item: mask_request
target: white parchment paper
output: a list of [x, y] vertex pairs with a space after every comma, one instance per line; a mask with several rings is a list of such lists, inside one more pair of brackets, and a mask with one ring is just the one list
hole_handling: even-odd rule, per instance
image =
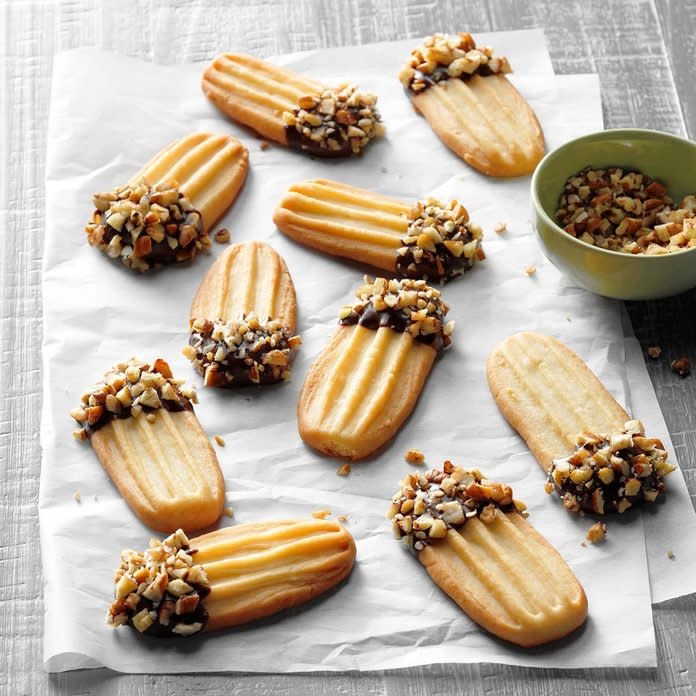
[[[91, 49], [59, 54], [54, 68], [47, 171], [47, 222], [44, 267], [44, 399], [41, 439], [43, 451], [40, 510], [45, 586], [45, 667], [53, 671], [102, 665], [127, 672], [290, 671], [386, 669], [435, 662], [487, 662], [560, 667], [656, 665], [643, 516], [635, 515], [611, 522], [608, 542], [598, 547], [580, 545], [591, 521], [572, 517], [543, 492], [543, 474], [521, 441], [502, 419], [486, 387], [485, 357], [499, 340], [520, 329], [553, 333], [580, 353], [617, 398], [663, 434], [664, 424], [646, 373], [638, 377], [647, 387], [628, 390], [628, 368], [644, 368], [640, 354], [625, 349], [619, 305], [568, 285], [540, 253], [529, 224], [528, 180], [494, 181], [476, 174], [444, 148], [409, 105], [395, 76], [407, 46], [401, 42], [278, 59], [333, 84], [349, 77], [377, 93], [389, 136], [354, 162], [315, 161], [275, 145], [261, 152], [258, 139], [222, 118], [199, 92], [201, 66], [157, 66]], [[112, 595], [112, 577], [122, 547], [144, 547], [152, 534], [132, 515], [87, 445], [72, 441], [69, 414], [83, 392], [113, 363], [131, 355], [168, 358], [176, 374], [199, 380], [179, 351], [186, 341], [188, 308], [199, 282], [222, 247], [187, 268], [171, 268], [150, 276], [136, 276], [87, 245], [82, 230], [90, 209], [90, 193], [122, 183], [149, 157], [178, 136], [204, 129], [234, 134], [250, 148], [251, 168], [244, 190], [223, 222], [235, 241], [264, 239], [285, 257], [297, 287], [302, 345], [289, 384], [230, 392], [200, 389], [199, 418], [209, 435], [222, 434], [228, 446], [217, 450], [236, 520], [223, 519], [222, 524], [307, 515], [320, 508], [346, 515], [359, 549], [355, 569], [345, 585], [308, 606], [257, 625], [183, 641], [159, 641], [105, 627], [104, 616]], [[296, 432], [295, 407], [303, 376], [330, 336], [339, 306], [349, 300], [365, 269], [300, 247], [274, 228], [271, 209], [290, 183], [321, 175], [411, 200], [429, 194], [460, 198], [484, 230], [487, 261], [443, 290], [457, 324], [454, 345], [439, 359], [411, 418], [382, 455], [354, 466], [346, 479], [334, 474], [341, 462], [321, 457], [305, 447]], [[402, 458], [409, 447], [423, 449], [431, 466], [447, 458], [513, 484], [517, 496], [529, 504], [531, 522], [559, 549], [587, 590], [591, 614], [585, 627], [566, 641], [540, 650], [520, 650], [481, 632], [432, 582], [417, 561], [393, 539], [384, 516], [398, 481], [411, 469]], [[596, 76], [552, 77], [541, 32], [514, 32], [481, 37], [509, 56], [518, 73], [512, 78], [540, 117], [550, 150], [568, 139], [603, 126]], [[660, 527], [666, 539], [694, 517], [687, 494], [678, 485], [667, 506], [656, 506], [655, 518], [678, 527]], [[681, 569], [689, 567], [688, 542], [673, 545]], [[677, 577], [679, 595], [694, 589], [688, 571]], [[93, 97], [97, 85], [112, 84], [109, 99]], [[492, 232], [499, 220], [509, 225], [502, 236]], [[524, 271], [530, 264], [538, 269], [531, 278]]]

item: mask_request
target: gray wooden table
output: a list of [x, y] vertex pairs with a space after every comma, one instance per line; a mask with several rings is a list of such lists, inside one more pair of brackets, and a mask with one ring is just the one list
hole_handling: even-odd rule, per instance
[[[421, 0], [348, 0], [332, 3], [315, 0], [250, 0], [246, 2], [193, 0], [127, 0], [111, 3], [83, 0], [65, 2], [0, 0], [0, 363], [0, 694], [183, 694], [192, 692], [242, 694], [452, 694], [456, 693], [527, 694], [687, 694], [696, 693], [696, 596], [675, 600], [655, 608], [659, 668], [564, 672], [484, 665], [424, 667], [397, 672], [331, 675], [297, 675], [123, 676], [104, 669], [47, 676], [42, 670], [42, 580], [38, 544], [39, 427], [41, 396], [40, 344], [42, 332], [40, 286], [44, 206], [43, 179], [51, 70], [56, 51], [94, 45], [158, 62], [171, 63], [206, 60], [222, 49], [244, 50], [260, 55], [426, 35], [435, 31], [464, 30], [479, 31], [544, 27], [556, 73], [598, 72], [601, 78], [606, 126], [649, 127], [696, 138], [696, 0], [532, 0], [477, 0], [436, 2]], [[628, 306], [636, 333], [643, 345], [661, 344], [667, 358], [689, 355], [696, 363], [696, 291], [672, 299]], [[681, 381], [670, 371], [668, 359], [648, 364], [692, 497], [696, 492], [696, 375]], [[94, 99], [108, 98], [101, 85], [94, 85]]]

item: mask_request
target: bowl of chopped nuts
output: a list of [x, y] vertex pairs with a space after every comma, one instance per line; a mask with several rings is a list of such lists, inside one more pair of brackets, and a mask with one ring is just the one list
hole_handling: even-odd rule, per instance
[[546, 155], [534, 172], [531, 187], [533, 221], [542, 249], [551, 262], [586, 289], [603, 296], [626, 300], [644, 300], [671, 296], [696, 286], [696, 143], [656, 131], [636, 129], [622, 129], [598, 132], [570, 141]]

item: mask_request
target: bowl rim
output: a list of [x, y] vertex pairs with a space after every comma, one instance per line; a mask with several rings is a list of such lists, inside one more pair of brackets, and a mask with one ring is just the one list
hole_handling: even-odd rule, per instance
[[629, 138], [644, 135], [656, 136], [666, 140], [671, 140], [686, 146], [696, 149], [696, 142], [668, 133], [651, 129], [633, 128], [618, 128], [593, 132], [568, 141], [547, 153], [538, 164], [533, 173], [531, 181], [531, 198], [535, 211], [550, 227], [553, 231], [586, 251], [591, 250], [598, 253], [625, 259], [629, 258], [645, 260], [661, 260], [673, 258], [696, 252], [696, 246], [681, 251], [662, 254], [631, 254], [602, 248], [580, 240], [564, 231], [552, 217], [548, 215], [541, 203], [537, 194], [539, 173], [543, 168], [547, 161], [560, 154], [569, 147], [585, 141], [595, 141], [603, 139], [607, 136]]

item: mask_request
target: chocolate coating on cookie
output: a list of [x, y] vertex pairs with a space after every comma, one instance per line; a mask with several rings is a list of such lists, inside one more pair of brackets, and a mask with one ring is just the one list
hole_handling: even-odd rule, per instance
[[368, 145], [371, 140], [384, 134], [384, 127], [376, 107], [377, 96], [360, 91], [353, 85], [346, 85], [335, 89], [327, 89], [320, 93], [309, 94], [300, 98], [297, 107], [292, 112], [286, 111], [281, 115], [286, 125], [287, 142], [290, 147], [318, 156], [331, 158], [344, 157], [359, 153]]
[[372, 330], [388, 327], [398, 332], [408, 332], [418, 341], [431, 346], [438, 351], [450, 345], [455, 322], [443, 322], [450, 307], [440, 298], [440, 292], [428, 285], [422, 280], [404, 279], [400, 280], [379, 278], [372, 281], [366, 276], [364, 285], [356, 291], [358, 302], [344, 307], [339, 314], [339, 324], [344, 325], [359, 325]]
[[[424, 84], [426, 89], [446, 80], [452, 79], [448, 66], [439, 65], [429, 73], [418, 70], [414, 70], [414, 75], [408, 87], [410, 90], [415, 92], [424, 90], [414, 89], [411, 85], [415, 84], [417, 85]], [[487, 65], [479, 64], [472, 74], [464, 72], [456, 77], [464, 81], [471, 79], [472, 75], [487, 76], [497, 74]]]
[[208, 619], [208, 614], [201, 601], [211, 592], [207, 576], [203, 567], [192, 565], [196, 550], [190, 548], [189, 541], [184, 532], [180, 529], [161, 542], [153, 538], [149, 549], [142, 553], [128, 549], [121, 553], [121, 563], [115, 575], [115, 599], [107, 614], [107, 623], [113, 626], [130, 625], [139, 632], [158, 637], [189, 636], [202, 631]]
[[404, 277], [444, 282], [464, 273], [472, 268], [475, 261], [484, 259], [485, 255], [481, 246], [482, 233], [481, 228], [470, 223], [468, 212], [458, 201], [453, 200], [446, 204], [431, 198], [416, 205], [410, 213], [408, 229], [401, 241], [403, 245], [397, 252], [396, 270], [398, 274]]
[[399, 78], [406, 89], [415, 94], [419, 93], [441, 82], [451, 79], [469, 80], [473, 75], [487, 76], [512, 72], [507, 57], [493, 57], [493, 49], [486, 47], [477, 47], [470, 33], [461, 32], [456, 35], [449, 35], [438, 33], [426, 38], [423, 44], [413, 51], [399, 74]]
[[492, 522], [499, 512], [524, 511], [527, 506], [513, 499], [513, 492], [509, 485], [486, 480], [478, 470], [468, 470], [454, 466], [450, 461], [445, 461], [442, 470], [434, 469], [425, 473], [411, 473], [401, 482], [399, 491], [394, 495], [388, 515], [392, 522], [394, 536], [398, 539], [403, 539], [407, 545], [418, 551], [435, 540], [445, 537], [449, 529], [454, 529], [464, 526], [468, 520], [477, 517], [486, 524]]
[[94, 194], [93, 199], [96, 208], [86, 229], [89, 244], [98, 248], [111, 258], [118, 259], [129, 268], [141, 272], [160, 266], [184, 262], [193, 258], [199, 250], [210, 246], [210, 240], [204, 229], [202, 217], [173, 181], [163, 182], [154, 187], [143, 181], [125, 185], [108, 192]]
[[578, 435], [576, 449], [569, 457], [554, 460], [548, 474], [546, 490], [549, 494], [555, 490], [568, 510], [576, 512], [581, 510], [598, 514], [621, 513], [638, 504], [654, 502], [665, 489], [664, 478], [676, 468], [667, 462], [668, 456], [660, 439], [645, 437], [642, 422], [634, 420], [627, 422], [622, 432], [611, 435], [583, 432]]
[[133, 417], [154, 417], [159, 408], [172, 412], [193, 410], [192, 402], [197, 402], [195, 390], [182, 386], [182, 381], [173, 379], [170, 367], [163, 359], [156, 359], [152, 367], [132, 357], [129, 361], [119, 363], [106, 373], [103, 379], [89, 391], [82, 395], [80, 407], [71, 411], [71, 416], [82, 426], [74, 432], [75, 439], [84, 440], [115, 419], [123, 419]]
[[288, 379], [291, 373], [289, 367], [293, 352], [301, 343], [299, 336], [291, 336], [281, 322], [276, 320], [261, 321], [253, 312], [236, 321], [195, 319], [192, 323], [188, 346], [183, 351], [185, 356], [191, 360], [195, 368], [204, 378], [205, 386], [226, 387], [275, 383]]

